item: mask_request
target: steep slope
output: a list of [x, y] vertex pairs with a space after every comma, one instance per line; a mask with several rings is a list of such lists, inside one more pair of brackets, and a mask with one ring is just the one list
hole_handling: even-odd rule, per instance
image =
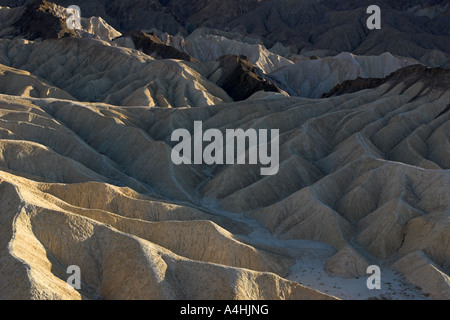
[[242, 55], [247, 57], [251, 63], [255, 64], [259, 68], [266, 74], [270, 73], [282, 67], [288, 66], [293, 64], [293, 62], [268, 50], [262, 44], [251, 44], [226, 38], [222, 36], [209, 34], [203, 35], [201, 31], [195, 31], [184, 40], [183, 49], [191, 55], [202, 61], [216, 60], [218, 58], [224, 55]]
[[[114, 299], [215, 299], [219, 298], [234, 299], [275, 299], [281, 297], [288, 299], [332, 299], [330, 297], [295, 283], [284, 280], [274, 274], [252, 271], [244, 267], [267, 268], [262, 265], [258, 267], [258, 252], [230, 238], [228, 233], [211, 225], [203, 235], [223, 247], [221, 256], [193, 254], [201, 260], [193, 260], [180, 256], [151, 242], [151, 239], [159, 239], [167, 228], [167, 223], [154, 223], [125, 218], [103, 211], [73, 207], [39, 190], [39, 184], [2, 171], [0, 188], [3, 199], [1, 209], [2, 225], [0, 253], [2, 281], [0, 292], [1, 299], [95, 299], [99, 298]], [[176, 251], [175, 246], [182, 250], [190, 240], [192, 247], [205, 242], [196, 237], [196, 228], [204, 228], [206, 224], [200, 221], [196, 223], [173, 222], [168, 230], [179, 233], [178, 238], [173, 234], [168, 239], [173, 243], [165, 245]], [[64, 282], [65, 267], [76, 263], [83, 271], [83, 290], [79, 293]], [[230, 259], [241, 267], [228, 267], [207, 261], [227, 263], [224, 259]], [[140, 234], [139, 228], [143, 233], [139, 239], [122, 231]], [[242, 261], [235, 255], [243, 252]], [[15, 275], [14, 279], [8, 276], [12, 271]], [[118, 284], [123, 288], [119, 291], [115, 289]], [[120, 190], [111, 190], [114, 194]]]
[[68, 38], [43, 42], [30, 42], [17, 39], [11, 40], [0, 40], [0, 63], [15, 68], [26, 70], [65, 91], [80, 101], [112, 103], [118, 105], [141, 105], [165, 107], [193, 107], [231, 101], [230, 97], [219, 87], [205, 78], [195, 70], [180, 61], [166, 60], [155, 60], [149, 56], [139, 51], [122, 47], [113, 46], [103, 41], [90, 39]]
[[188, 61], [195, 62], [196, 60], [183, 52], [178, 50], [174, 47], [165, 45], [154, 33], [148, 34], [144, 32], [135, 30], [130, 32], [125, 33], [121, 38], [115, 39], [117, 43], [123, 46], [127, 46], [127, 44], [132, 43], [131, 48], [141, 50], [148, 55], [158, 59], [179, 59]]
[[274, 79], [278, 83], [282, 84], [283, 89], [292, 95], [313, 98], [319, 98], [323, 94], [328, 92], [335, 86], [347, 80], [353, 80], [357, 78], [383, 78], [395, 71], [399, 69], [414, 64], [418, 63], [411, 59], [399, 58], [395, 57], [388, 53], [385, 53], [379, 56], [358, 56], [348, 53], [342, 53], [337, 56], [311, 60], [300, 61], [293, 65], [287, 67], [281, 68], [270, 74], [270, 78]]
[[[369, 78], [365, 78], [359, 77], [354, 80], [347, 80], [337, 85], [329, 92], [321, 96], [323, 98], [356, 92], [362, 90], [375, 88], [386, 83], [396, 83], [404, 81], [411, 85], [420, 78], [422, 83], [424, 83], [424, 90], [427, 85], [429, 87], [445, 89], [450, 85], [446, 70], [439, 68], [429, 68], [419, 65], [413, 65], [401, 69], [388, 75], [387, 77]], [[439, 116], [446, 112], [445, 108]]]
[[32, 1], [25, 9], [22, 14], [12, 25], [13, 30], [10, 35], [14, 37], [19, 36], [32, 40], [39, 39], [52, 39], [66, 37], [78, 37], [82, 35], [78, 30], [69, 29], [66, 22], [65, 9], [53, 3], [45, 1]]
[[247, 57], [241, 56], [225, 55], [217, 59], [218, 63], [217, 69], [211, 74], [210, 79], [215, 79], [216, 84], [222, 88], [236, 101], [244, 100], [248, 98], [253, 94], [259, 91], [272, 92], [280, 92], [276, 85], [266, 80], [258, 74], [258, 72], [253, 64], [249, 62]]
[[0, 64], [0, 75], [2, 79], [2, 83], [0, 85], [0, 93], [9, 94], [9, 95], [42, 98], [53, 98], [71, 100], [76, 100], [71, 95], [66, 92], [35, 76], [28, 72], [18, 69], [11, 68]]
[[109, 25], [101, 17], [93, 17], [87, 18], [81, 17], [80, 22], [79, 29], [69, 29], [67, 23], [69, 16], [66, 8], [55, 4], [55, 3], [43, 0], [32, 0], [28, 5], [16, 8], [0, 7], [0, 13], [2, 16], [2, 30], [0, 36], [8, 38], [13, 38], [18, 36], [29, 40], [44, 39], [53, 39], [67, 37], [74, 37], [97, 38], [105, 41], [109, 41], [120, 36], [122, 34]]

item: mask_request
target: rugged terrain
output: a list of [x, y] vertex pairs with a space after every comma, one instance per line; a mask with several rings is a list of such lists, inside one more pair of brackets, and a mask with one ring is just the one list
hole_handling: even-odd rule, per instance
[[[82, 16], [83, 31], [66, 30], [64, 8], [45, 1], [23, 6], [24, 1], [0, 1], [1, 9], [0, 82], [0, 299], [450, 299], [450, 90], [448, 8], [438, 1], [408, 7], [400, 0], [387, 11], [397, 29], [407, 40], [415, 33], [430, 32], [411, 46], [389, 39], [380, 43], [373, 35], [340, 37], [342, 44], [329, 43], [333, 38], [316, 20], [310, 34], [296, 33], [296, 39], [283, 36], [301, 28], [321, 7], [330, 10], [317, 16], [341, 24], [363, 8], [344, 7], [333, 1], [285, 1], [271, 15], [263, 14], [275, 6], [275, 1], [239, 1], [182, 1], [78, 1], [83, 12], [91, 12], [99, 17]], [[258, 165], [173, 165], [171, 133], [179, 127], [193, 131], [194, 121], [202, 120], [204, 129], [280, 129], [280, 170], [275, 176], [260, 176]], [[366, 286], [368, 265], [379, 265], [382, 272], [382, 290], [369, 290]], [[81, 267], [82, 290], [76, 290], [66, 284], [70, 264]], [[144, 21], [144, 14], [129, 10], [132, 2], [146, 12], [165, 12]], [[338, 32], [364, 32], [343, 23]], [[232, 11], [215, 20], [209, 17], [220, 9]], [[264, 15], [260, 26], [247, 15]], [[323, 52], [311, 58], [308, 45]], [[308, 44], [296, 40], [310, 37]]]

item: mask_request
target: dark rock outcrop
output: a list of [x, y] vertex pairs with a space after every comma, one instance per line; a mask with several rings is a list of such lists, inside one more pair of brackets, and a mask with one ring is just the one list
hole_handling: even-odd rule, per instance
[[81, 35], [79, 31], [70, 29], [67, 26], [66, 19], [62, 10], [54, 3], [43, 0], [36, 0], [28, 4], [23, 14], [13, 25], [13, 30], [10, 36], [20, 36], [29, 40], [42, 39], [54, 39], [66, 37], [80, 37]]
[[425, 81], [426, 85], [422, 90], [422, 92], [433, 88], [436, 89], [443, 88], [441, 89], [450, 88], [450, 70], [441, 68], [428, 68], [422, 65], [412, 65], [398, 70], [384, 78], [362, 78], [360, 77], [354, 80], [347, 80], [337, 85], [329, 92], [322, 95], [321, 98], [327, 98], [355, 92], [367, 89], [375, 88], [383, 84], [388, 83], [395, 85], [400, 83], [404, 83], [406, 88], [412, 85], [420, 80]]
[[158, 38], [156, 34], [152, 33], [148, 34], [144, 32], [138, 30], [134, 30], [127, 33], [123, 34], [123, 37], [129, 37], [132, 39], [136, 49], [141, 50], [148, 55], [158, 59], [176, 59], [194, 62], [198, 62], [196, 59], [185, 53], [171, 46], [166, 45]]
[[236, 101], [245, 100], [257, 91], [281, 92], [276, 85], [266, 80], [258, 74], [256, 67], [244, 56], [229, 55], [225, 55], [217, 59], [219, 66], [222, 70], [221, 78], [216, 83], [221, 87]]

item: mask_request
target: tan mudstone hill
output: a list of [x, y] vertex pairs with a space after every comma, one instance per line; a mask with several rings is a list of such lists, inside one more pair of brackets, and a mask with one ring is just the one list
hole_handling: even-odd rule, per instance
[[[0, 40], [0, 299], [319, 299], [416, 298], [448, 299], [450, 295], [450, 110], [450, 74], [448, 69], [406, 65], [388, 53], [381, 56], [389, 58], [350, 56], [352, 62], [359, 61], [370, 78], [343, 82], [322, 99], [287, 96], [286, 92], [246, 91], [247, 88], [265, 89], [247, 79], [265, 81], [258, 71], [287, 62], [254, 43], [245, 47], [250, 55], [240, 58], [241, 71], [235, 77], [229, 55], [214, 61], [186, 61], [153, 56], [113, 39], [120, 35], [100, 18], [83, 21], [95, 37], [72, 36], [60, 39], [27, 39], [25, 33], [14, 37], [14, 25], [24, 8], [0, 8], [6, 32]], [[194, 121], [202, 121], [204, 129], [280, 129], [280, 165], [277, 175], [261, 176], [260, 165], [175, 165], [171, 159], [173, 130], [183, 128], [193, 134]], [[366, 287], [367, 266], [379, 265], [382, 272], [382, 290], [373, 292]], [[75, 265], [81, 269], [81, 291], [67, 286], [67, 267]], [[238, 85], [246, 92], [235, 100], [223, 89]], [[310, 65], [328, 66], [322, 58], [305, 62]], [[250, 1], [240, 9], [254, 11], [259, 6]], [[296, 64], [287, 63], [286, 69], [297, 68]], [[285, 84], [295, 87], [294, 80]]]

